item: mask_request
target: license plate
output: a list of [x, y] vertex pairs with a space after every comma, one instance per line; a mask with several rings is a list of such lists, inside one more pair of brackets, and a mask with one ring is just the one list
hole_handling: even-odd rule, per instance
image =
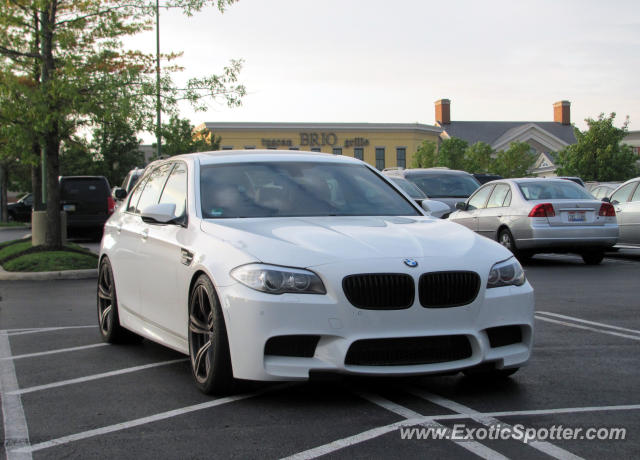
[[67, 204], [63, 205], [63, 211], [69, 212], [73, 212], [76, 211], [76, 205], [74, 204]]
[[571, 222], [585, 222], [586, 220], [586, 215], [584, 211], [573, 211], [568, 213], [568, 221]]

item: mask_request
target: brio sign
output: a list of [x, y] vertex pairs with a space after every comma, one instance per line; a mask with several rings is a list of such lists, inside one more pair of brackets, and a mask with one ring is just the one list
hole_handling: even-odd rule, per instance
[[337, 144], [337, 136], [333, 133], [300, 133], [300, 146], [324, 146], [326, 145], [333, 146]]

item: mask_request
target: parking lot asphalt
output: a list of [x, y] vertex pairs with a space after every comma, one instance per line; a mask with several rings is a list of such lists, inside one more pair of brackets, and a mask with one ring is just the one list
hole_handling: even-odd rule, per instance
[[[404, 379], [344, 379], [340, 381], [281, 384], [246, 384], [229, 397], [213, 398], [200, 394], [192, 383], [188, 362], [179, 354], [148, 341], [127, 345], [103, 345], [95, 323], [95, 280], [71, 280], [0, 283], [0, 368], [5, 452], [8, 458], [317, 458], [426, 458], [599, 458], [604, 457], [637, 458], [640, 452], [640, 336], [639, 259], [607, 257], [600, 266], [585, 266], [578, 257], [559, 255], [536, 257], [524, 267], [536, 293], [536, 340], [531, 363], [509, 379], [498, 382], [481, 382], [458, 375]], [[455, 428], [462, 423], [466, 429], [488, 429], [493, 426], [549, 429], [558, 425], [569, 428], [626, 428], [625, 440], [543, 439], [527, 443], [514, 439], [484, 440], [402, 439], [402, 427]]]

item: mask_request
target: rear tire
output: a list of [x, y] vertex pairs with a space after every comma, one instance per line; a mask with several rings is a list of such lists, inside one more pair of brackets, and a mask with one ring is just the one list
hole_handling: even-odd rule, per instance
[[113, 274], [109, 259], [105, 256], [100, 263], [99, 270], [97, 292], [97, 308], [99, 328], [103, 341], [110, 343], [125, 343], [137, 340], [141, 337], [133, 333], [122, 327], [119, 320], [117, 296]]
[[195, 283], [189, 297], [189, 351], [192, 373], [197, 387], [205, 394], [222, 394], [229, 393], [237, 382], [233, 377], [227, 334], [223, 316], [215, 289], [209, 278], [205, 275], [201, 275]]
[[581, 254], [581, 255], [585, 264], [590, 265], [597, 265], [601, 263], [604, 257], [604, 251], [590, 251], [592, 252], [588, 252]]

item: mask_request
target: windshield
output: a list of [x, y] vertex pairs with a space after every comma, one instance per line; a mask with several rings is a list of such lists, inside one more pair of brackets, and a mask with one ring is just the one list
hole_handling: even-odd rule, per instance
[[435, 173], [433, 174], [413, 175], [405, 177], [414, 183], [430, 198], [467, 198], [479, 187], [479, 183], [476, 179], [469, 175], [463, 174], [453, 174], [447, 173], [441, 174]]
[[204, 218], [219, 218], [297, 216], [394, 216], [420, 215], [416, 209], [396, 190], [364, 165], [350, 165], [321, 162], [260, 162], [211, 165], [202, 167], [200, 181], [202, 213]]
[[426, 199], [427, 197], [423, 191], [414, 184], [405, 179], [401, 178], [393, 177], [387, 178], [396, 184], [413, 199]]
[[563, 199], [586, 199], [590, 200], [595, 199], [585, 189], [571, 181], [550, 181], [548, 182], [540, 181], [534, 182], [521, 182], [518, 185], [525, 199], [530, 200]]

